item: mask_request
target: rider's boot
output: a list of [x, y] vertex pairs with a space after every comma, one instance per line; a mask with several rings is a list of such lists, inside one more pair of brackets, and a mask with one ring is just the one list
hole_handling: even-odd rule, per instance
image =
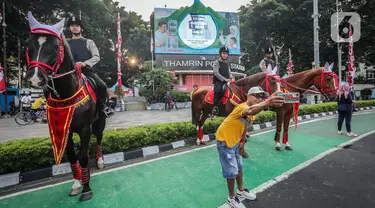
[[110, 108], [104, 104], [102, 106], [102, 110], [101, 108], [102, 111], [106, 116], [108, 118], [114, 115], [115, 112], [114, 111], [112, 108]]
[[219, 109], [220, 105], [215, 105], [213, 109], [212, 110], [212, 114], [216, 116], [219, 115]]

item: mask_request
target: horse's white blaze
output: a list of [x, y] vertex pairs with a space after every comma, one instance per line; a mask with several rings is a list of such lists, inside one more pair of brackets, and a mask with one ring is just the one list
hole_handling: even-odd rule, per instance
[[281, 91], [280, 83], [276, 83], [277, 85], [277, 91]]
[[[39, 71], [38, 67], [35, 67], [34, 69], [34, 73], [32, 77], [31, 77], [29, 81], [30, 81], [32, 86], [37, 87], [38, 87], [38, 85], [42, 80], [38, 77], [38, 73]], [[47, 37], [45, 36], [40, 36], [38, 39], [39, 47], [36, 61], [39, 61], [41, 49], [43, 45], [47, 40]]]
[[79, 189], [81, 186], [80, 180], [78, 180], [74, 179], [74, 182], [72, 186], [72, 189]]

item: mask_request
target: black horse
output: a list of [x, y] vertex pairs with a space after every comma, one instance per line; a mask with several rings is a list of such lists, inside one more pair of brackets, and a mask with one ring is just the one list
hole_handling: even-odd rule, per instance
[[[72, 168], [74, 178], [74, 182], [70, 196], [81, 194], [81, 179], [83, 188], [80, 200], [85, 201], [92, 198], [92, 192], [89, 184], [90, 180], [89, 163], [89, 148], [90, 138], [92, 133], [97, 137], [97, 149], [96, 156], [98, 168], [104, 168], [104, 163], [102, 153], [101, 142], [106, 123], [106, 116], [98, 110], [94, 92], [87, 89], [94, 89], [93, 84], [89, 85], [87, 79], [81, 75], [80, 67], [76, 66], [72, 57], [69, 46], [66, 41], [62, 33], [65, 19], [55, 25], [51, 26], [40, 24], [29, 11], [28, 18], [31, 29], [30, 37], [27, 42], [28, 52], [27, 50], [28, 68], [26, 79], [31, 87], [35, 88], [44, 89], [44, 94], [47, 99], [47, 113], [50, 107], [49, 122], [50, 134], [57, 125], [58, 121], [54, 120], [53, 116], [58, 120], [58, 113], [51, 111], [53, 104], [56, 110], [61, 108], [74, 105], [68, 124], [70, 124], [63, 137], [58, 137], [58, 141], [61, 145], [61, 156], [65, 149]], [[74, 132], [80, 136], [80, 144], [79, 155], [76, 154], [72, 137]], [[56, 147], [54, 147], [55, 159], [57, 164], [61, 162], [61, 157], [56, 157]], [[52, 143], [55, 137], [51, 136]], [[57, 123], [52, 123], [52, 120]]]

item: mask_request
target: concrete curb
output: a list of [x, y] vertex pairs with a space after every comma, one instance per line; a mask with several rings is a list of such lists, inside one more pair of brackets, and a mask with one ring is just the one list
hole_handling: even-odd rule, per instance
[[[49, 167], [23, 172], [12, 173], [3, 175], [0, 175], [0, 189], [3, 188], [20, 184], [36, 181], [42, 179], [46, 179], [71, 173], [70, 164], [68, 163], [63, 163], [57, 166], [55, 165]], [[103, 155], [105, 164], [112, 164], [138, 158], [151, 156], [160, 153], [194, 144], [195, 144], [196, 138], [187, 138], [187, 139], [174, 142], [170, 144], [166, 144], [157, 146], [152, 146], [126, 152], [120, 152]], [[252, 126], [248, 129], [249, 132], [256, 131], [276, 126], [276, 121], [272, 121], [261, 124], [257, 124]], [[307, 115], [297, 117], [299, 121], [314, 118], [329, 116], [337, 114], [339, 112], [335, 111], [333, 112], [329, 112]], [[214, 134], [208, 134], [204, 136], [204, 141], [212, 141], [216, 139]], [[375, 109], [375, 107], [367, 107], [356, 109], [360, 111]], [[95, 160], [90, 160], [90, 166], [95, 168]], [[291, 119], [291, 125], [294, 121]]]

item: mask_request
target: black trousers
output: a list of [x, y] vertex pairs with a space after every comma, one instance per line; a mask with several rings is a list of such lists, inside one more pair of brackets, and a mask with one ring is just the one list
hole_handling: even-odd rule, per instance
[[343, 122], [345, 118], [345, 123], [347, 132], [351, 132], [351, 124], [352, 112], [350, 111], [340, 111], [339, 109], [338, 114], [339, 112], [338, 123], [338, 130], [341, 131]]
[[218, 106], [223, 94], [223, 90], [222, 90], [225, 83], [218, 81], [214, 83], [214, 105], [217, 106]]
[[107, 89], [107, 87], [104, 81], [91, 69], [88, 69], [86, 68], [82, 70], [83, 74], [88, 77], [93, 78], [96, 83], [98, 89], [97, 90], [97, 95], [99, 102], [101, 105], [105, 105], [107, 101], [108, 94]]

